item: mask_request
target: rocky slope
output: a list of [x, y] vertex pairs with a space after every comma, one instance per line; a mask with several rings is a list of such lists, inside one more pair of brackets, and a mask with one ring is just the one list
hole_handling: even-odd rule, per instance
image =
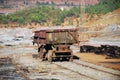
[[104, 15], [97, 16], [95, 17], [94, 15], [93, 19], [88, 21], [89, 22], [83, 23], [82, 27], [80, 27], [80, 41], [89, 41], [89, 38], [91, 41], [91, 39], [93, 40], [94, 38], [98, 38], [98, 36], [100, 41], [101, 37], [104, 42], [103, 38], [109, 41], [114, 41], [115, 43], [115, 41], [119, 42], [120, 40], [120, 36], [119, 38], [120, 34], [120, 8], [114, 11]]

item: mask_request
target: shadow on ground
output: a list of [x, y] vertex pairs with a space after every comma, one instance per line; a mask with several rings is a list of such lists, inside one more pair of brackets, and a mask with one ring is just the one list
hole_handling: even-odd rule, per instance
[[[65, 61], [69, 61], [70, 58], [66, 57], [61, 57], [63, 58], [59, 57], [57, 57], [51, 60], [54, 62], [56, 62], [63, 61], [61, 62]], [[32, 54], [32, 57], [37, 59], [38, 58], [39, 58], [37, 54]], [[73, 60], [79, 60], [79, 57], [78, 57], [74, 55], [73, 58]], [[43, 61], [48, 61], [45, 59], [43, 59]]]
[[106, 62], [101, 62], [99, 63], [110, 64], [115, 64], [120, 65], [120, 62], [111, 62], [113, 61], [109, 62], [108, 61]]

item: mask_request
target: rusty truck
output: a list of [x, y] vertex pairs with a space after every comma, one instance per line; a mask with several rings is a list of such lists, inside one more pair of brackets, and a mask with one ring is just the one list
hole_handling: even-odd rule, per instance
[[59, 60], [62, 60], [64, 58], [69, 59], [67, 60], [72, 61], [73, 59], [73, 53], [71, 49], [70, 48], [71, 45], [75, 43], [78, 43], [79, 42], [78, 37], [78, 29], [75, 27], [50, 27], [46, 28], [47, 27], [39, 29], [35, 31], [34, 30], [33, 44], [37, 44], [38, 46], [38, 57], [39, 55], [40, 59], [44, 60], [45, 59], [49, 61], [55, 60], [55, 59], [59, 58]]

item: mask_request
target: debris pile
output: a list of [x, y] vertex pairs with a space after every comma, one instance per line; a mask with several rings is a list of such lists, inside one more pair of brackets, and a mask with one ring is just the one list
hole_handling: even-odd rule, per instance
[[92, 52], [96, 54], [104, 54], [108, 57], [105, 58], [120, 58], [120, 47], [116, 46], [106, 45], [102, 45], [99, 47], [97, 47], [89, 45], [82, 45], [84, 46], [80, 46], [80, 51], [81, 53], [85, 52], [83, 53], [88, 53]]

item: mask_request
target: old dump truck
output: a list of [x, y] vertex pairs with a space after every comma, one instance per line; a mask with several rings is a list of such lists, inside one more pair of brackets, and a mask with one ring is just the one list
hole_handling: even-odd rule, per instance
[[38, 54], [41, 59], [44, 60], [42, 59], [47, 59], [49, 61], [55, 60], [55, 59], [59, 58], [59, 60], [62, 60], [64, 58], [69, 59], [67, 60], [72, 61], [73, 59], [73, 54], [71, 48], [70, 50], [70, 45], [74, 44], [72, 43], [77, 43], [78, 41], [78, 29], [75, 27], [51, 27], [47, 28], [43, 28], [39, 30], [36, 30], [34, 33], [33, 44], [35, 44], [35, 43], [39, 46], [38, 50]]

